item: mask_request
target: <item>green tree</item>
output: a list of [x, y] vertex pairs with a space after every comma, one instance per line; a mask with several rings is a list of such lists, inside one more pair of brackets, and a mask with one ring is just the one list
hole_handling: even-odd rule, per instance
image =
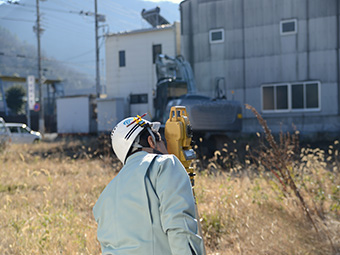
[[25, 88], [23, 86], [19, 85], [14, 85], [6, 90], [6, 98], [7, 106], [16, 114], [21, 114], [24, 108], [24, 102], [23, 98], [26, 94]]

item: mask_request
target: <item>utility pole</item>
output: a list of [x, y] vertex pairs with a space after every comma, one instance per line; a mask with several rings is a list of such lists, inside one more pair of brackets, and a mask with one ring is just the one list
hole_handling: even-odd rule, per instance
[[98, 15], [97, 4], [97, 0], [94, 0], [95, 7], [95, 11], [94, 13], [89, 11], [87, 12], [82, 11], [78, 14], [89, 16], [95, 16], [95, 42], [96, 62], [96, 92], [97, 98], [99, 98], [101, 94], [100, 75], [100, 63], [99, 45], [98, 40], [99, 42], [98, 30], [99, 26], [98, 25], [99, 22], [104, 22], [107, 20], [106, 19], [105, 15], [99, 14]]
[[39, 4], [39, 0], [36, 0], [36, 13], [37, 17], [36, 26], [37, 41], [38, 61], [38, 75], [39, 95], [39, 102], [40, 106], [39, 117], [39, 131], [44, 134], [45, 130], [44, 111], [44, 107], [42, 85], [42, 77], [41, 60], [41, 56], [40, 37], [41, 30], [40, 25], [40, 21]]
[[97, 5], [97, 0], [94, 0], [95, 4], [95, 38], [96, 56], [96, 90], [97, 98], [100, 98], [101, 91], [100, 80], [99, 60], [99, 53], [98, 36], [98, 22]]

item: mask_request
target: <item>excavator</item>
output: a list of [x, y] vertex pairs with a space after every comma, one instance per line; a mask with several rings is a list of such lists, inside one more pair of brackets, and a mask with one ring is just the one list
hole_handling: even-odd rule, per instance
[[[213, 140], [214, 136], [216, 141], [221, 139], [215, 138], [230, 132], [240, 132], [242, 129], [242, 106], [239, 101], [227, 99], [225, 90], [221, 84], [222, 78], [217, 80], [215, 86], [215, 96], [213, 98], [198, 94], [192, 69], [189, 63], [180, 55], [175, 57], [159, 54], [156, 59], [156, 70], [157, 78], [156, 95], [154, 99], [154, 104], [155, 114], [154, 119], [164, 124], [169, 117], [169, 113], [172, 106], [185, 106], [191, 124], [192, 130], [196, 138], [204, 136], [206, 139]], [[216, 144], [212, 146], [216, 147]]]

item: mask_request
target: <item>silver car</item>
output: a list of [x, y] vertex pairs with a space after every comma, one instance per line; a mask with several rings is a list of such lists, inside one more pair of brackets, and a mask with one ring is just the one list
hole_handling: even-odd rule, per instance
[[41, 141], [42, 137], [40, 133], [32, 130], [25, 124], [21, 123], [6, 123], [6, 126], [10, 133], [12, 143], [36, 143], [40, 141]]
[[4, 145], [9, 142], [11, 142], [10, 134], [8, 130], [5, 125], [5, 121], [0, 116], [0, 146], [3, 145]]

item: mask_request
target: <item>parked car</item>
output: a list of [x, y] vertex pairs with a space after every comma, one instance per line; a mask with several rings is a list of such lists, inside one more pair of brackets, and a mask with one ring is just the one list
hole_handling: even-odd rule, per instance
[[11, 136], [12, 143], [36, 143], [40, 141], [41, 141], [42, 137], [40, 133], [32, 130], [25, 124], [21, 123], [7, 123], [5, 124], [10, 133], [10, 138]]
[[0, 116], [0, 146], [3, 145], [7, 145], [5, 144], [11, 142], [11, 139], [10, 134], [7, 128], [6, 129], [5, 121]]

